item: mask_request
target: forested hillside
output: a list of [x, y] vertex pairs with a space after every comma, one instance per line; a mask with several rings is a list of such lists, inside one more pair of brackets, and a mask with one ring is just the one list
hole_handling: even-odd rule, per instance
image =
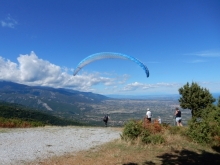
[[0, 102], [0, 127], [30, 127], [37, 126], [54, 125], [58, 126], [77, 125], [83, 125], [83, 124], [76, 121], [59, 118], [44, 112], [39, 111], [24, 107], [24, 106], [17, 104], [13, 104], [4, 102]]
[[0, 81], [0, 101], [3, 101], [11, 103], [16, 103], [40, 111], [44, 110], [46, 112], [55, 116], [64, 118], [72, 120], [78, 120], [84, 116], [84, 111], [92, 111], [94, 108], [89, 104], [98, 104], [104, 100], [108, 100], [108, 97], [102, 95], [89, 92], [82, 92], [74, 90], [69, 89], [57, 88], [45, 87], [35, 86], [31, 86], [5, 81]]

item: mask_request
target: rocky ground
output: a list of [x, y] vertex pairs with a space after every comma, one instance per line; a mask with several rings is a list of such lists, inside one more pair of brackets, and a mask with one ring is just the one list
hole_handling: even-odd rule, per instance
[[60, 156], [65, 154], [70, 153], [86, 150], [91, 148], [113, 140], [120, 138], [120, 131], [112, 128], [84, 127], [74, 127], [41, 127], [37, 128], [7, 129], [0, 129], [0, 160], [1, 164], [6, 165], [19, 165], [26, 164], [30, 162], [38, 160], [42, 160], [54, 156]]

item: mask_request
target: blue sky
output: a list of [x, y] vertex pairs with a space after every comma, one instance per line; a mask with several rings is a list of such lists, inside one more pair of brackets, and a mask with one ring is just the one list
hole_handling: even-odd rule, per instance
[[[211, 93], [220, 92], [220, 78], [219, 74], [220, 66], [220, 0], [214, 0], [100, 0], [30, 0], [0, 0], [0, 80], [5, 80], [12, 81], [29, 85], [37, 85], [66, 88], [95, 93], [106, 94], [140, 95], [163, 94], [178, 94], [178, 89], [188, 82], [196, 82], [202, 87], [208, 88]], [[100, 52], [114, 52], [126, 54], [135, 57], [144, 63], [148, 68], [150, 72], [150, 77], [146, 78], [144, 71], [137, 65], [133, 62], [127, 60], [115, 59], [108, 59], [96, 61], [86, 66], [74, 77], [73, 72], [79, 62], [89, 55]]]

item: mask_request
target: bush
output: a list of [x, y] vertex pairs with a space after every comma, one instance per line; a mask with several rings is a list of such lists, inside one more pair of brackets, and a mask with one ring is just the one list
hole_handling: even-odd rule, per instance
[[170, 134], [175, 135], [180, 133], [180, 131], [181, 127], [173, 126], [168, 128], [170, 129], [169, 130]]
[[[147, 143], [157, 144], [161, 144], [165, 142], [165, 140], [162, 135], [157, 134], [155, 135], [150, 135], [150, 136], [145, 139], [147, 139]], [[142, 142], [146, 143], [146, 141], [142, 140]]]
[[151, 142], [149, 138], [151, 134], [149, 130], [145, 129], [144, 129], [141, 135], [141, 138], [142, 142], [146, 143], [150, 143]]
[[220, 145], [220, 140], [219, 142], [220, 134], [220, 109], [219, 107], [211, 106], [203, 110], [202, 115], [201, 113], [201, 118], [192, 118], [188, 123], [188, 129], [186, 133], [190, 138], [197, 142], [204, 144]]
[[125, 140], [131, 139], [132, 140], [136, 139], [142, 132], [143, 128], [142, 125], [142, 121], [140, 121], [130, 120], [129, 122], [124, 125], [124, 128], [121, 138]]
[[162, 131], [162, 126], [157, 122], [151, 123], [147, 122], [146, 123], [144, 119], [144, 122], [140, 121], [130, 120], [129, 122], [124, 125], [124, 129], [122, 133], [121, 138], [124, 140], [134, 140], [139, 138], [140, 136], [141, 141], [146, 144], [151, 143], [156, 144], [160, 144], [165, 142], [165, 140], [161, 134], [160, 134]]
[[208, 123], [209, 122], [204, 121], [200, 122], [201, 121], [196, 121], [196, 122], [192, 119], [193, 120], [189, 121], [188, 125], [189, 125], [188, 129], [186, 133], [189, 137], [195, 141], [203, 144], [208, 143], [211, 141], [211, 137], [210, 130]]
[[145, 129], [149, 130], [151, 134], [152, 133], [153, 134], [158, 133], [162, 131], [162, 126], [163, 125], [159, 124], [158, 120], [154, 120], [153, 123], [149, 123], [149, 122], [145, 117], [144, 120], [143, 125], [144, 129]]
[[159, 134], [151, 134], [149, 130], [145, 129], [142, 133], [141, 135], [141, 139], [143, 143], [148, 144], [148, 143], [157, 144], [161, 144], [165, 142], [165, 139]]

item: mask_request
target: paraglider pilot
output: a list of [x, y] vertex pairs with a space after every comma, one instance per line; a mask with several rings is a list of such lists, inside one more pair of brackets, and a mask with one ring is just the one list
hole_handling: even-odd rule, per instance
[[109, 115], [108, 114], [104, 116], [103, 120], [105, 124], [106, 128], [107, 126], [107, 124], [109, 119]]

